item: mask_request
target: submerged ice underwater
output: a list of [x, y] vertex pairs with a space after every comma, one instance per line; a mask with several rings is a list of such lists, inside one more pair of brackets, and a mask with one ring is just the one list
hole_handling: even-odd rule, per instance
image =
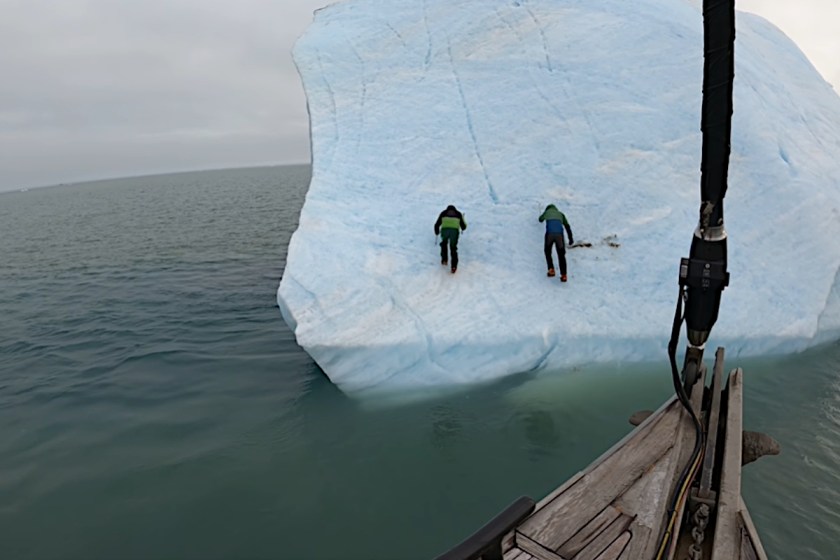
[[[428, 559], [467, 535], [519, 495], [544, 496], [632, 428], [626, 421], [634, 411], [656, 407], [673, 392], [663, 358], [653, 364], [592, 366], [564, 372], [513, 376], [500, 382], [397, 406], [348, 396], [327, 379], [279, 317], [273, 296], [309, 182], [308, 167], [287, 167], [198, 173], [111, 181], [0, 195], [0, 249], [8, 266], [0, 268], [0, 306], [4, 311], [0, 340], [0, 557], [24, 560], [83, 558], [87, 560], [181, 558]], [[746, 371], [745, 428], [769, 433], [781, 443], [784, 453], [745, 468], [743, 492], [770, 558], [835, 560], [840, 534], [836, 503], [840, 502], [840, 343], [781, 358], [736, 360]], [[428, 251], [436, 251], [427, 230]]]

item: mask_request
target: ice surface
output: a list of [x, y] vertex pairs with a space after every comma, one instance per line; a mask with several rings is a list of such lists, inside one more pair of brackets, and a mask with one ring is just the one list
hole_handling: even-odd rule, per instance
[[[697, 2], [686, 0], [515, 1], [509, 0], [351, 0], [320, 9], [294, 52], [309, 102], [314, 173], [276, 299], [298, 342], [345, 392], [385, 387], [402, 390], [489, 380], [517, 372], [597, 362], [664, 359], [676, 299], [679, 258], [687, 255], [699, 205], [703, 25]], [[796, 351], [840, 336], [840, 164], [840, 98], [787, 37], [761, 17], [738, 12], [732, 148], [726, 209], [731, 279], [709, 346], [726, 345], [728, 357]], [[576, 239], [594, 246], [568, 251], [569, 283], [546, 277], [542, 248], [544, 227], [536, 218], [549, 202], [567, 214]], [[456, 275], [441, 267], [432, 223], [448, 203], [463, 211], [469, 226], [459, 244], [461, 263]]]

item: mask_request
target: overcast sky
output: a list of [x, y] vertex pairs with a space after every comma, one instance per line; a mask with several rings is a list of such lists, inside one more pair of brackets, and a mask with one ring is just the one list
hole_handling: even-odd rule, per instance
[[[304, 95], [291, 56], [292, 45], [311, 20], [313, 10], [330, 2], [319, 0], [0, 0], [0, 157], [0, 190], [101, 178], [183, 170], [301, 162], [309, 162], [308, 120]], [[761, 14], [782, 29], [802, 48], [823, 76], [840, 91], [840, 0], [736, 0], [737, 9]]]

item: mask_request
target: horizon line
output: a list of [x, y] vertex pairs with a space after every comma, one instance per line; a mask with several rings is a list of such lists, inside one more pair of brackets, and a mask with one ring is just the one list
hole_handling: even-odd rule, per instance
[[311, 161], [306, 161], [302, 162], [269, 163], [263, 164], [204, 168], [184, 169], [169, 171], [142, 172], [135, 174], [103, 177], [92, 179], [81, 179], [62, 182], [30, 186], [4, 188], [0, 187], [0, 194], [14, 192], [22, 192], [35, 189], [41, 189], [75, 185], [87, 183], [93, 183], [116, 180], [131, 179], [190, 173], [235, 170], [254, 169], [274, 167], [288, 167], [305, 165], [309, 166], [313, 165]]

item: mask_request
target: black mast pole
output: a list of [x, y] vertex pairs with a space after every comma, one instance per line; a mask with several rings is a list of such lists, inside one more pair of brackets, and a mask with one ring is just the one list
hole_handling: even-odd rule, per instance
[[[727, 187], [727, 175], [729, 158], [734, 74], [734, 53], [735, 21], [734, 0], [703, 0], [704, 33], [704, 63], [702, 109], [701, 203], [699, 220], [692, 239], [689, 257], [681, 259], [679, 280], [680, 290], [668, 350], [675, 390], [679, 400], [688, 412], [695, 428], [695, 445], [690, 459], [680, 475], [676, 489], [685, 489], [696, 474], [706, 445], [702, 422], [689, 401], [688, 394], [699, 378], [704, 347], [718, 316], [722, 291], [728, 285], [727, 258], [727, 238], [723, 217], [723, 200]], [[668, 524], [663, 531], [655, 560], [661, 560], [671, 551], [680, 529], [673, 525], [677, 517], [682, 492], [675, 490], [668, 508]], [[683, 318], [686, 322], [689, 345], [686, 352], [681, 384], [676, 361], [676, 350]], [[682, 309], [683, 298], [685, 302], [684, 317]]]
[[688, 366], [690, 362], [699, 367], [703, 348], [718, 317], [722, 292], [729, 280], [727, 269], [727, 235], [724, 227], [723, 202], [727, 187], [727, 176], [730, 151], [731, 121], [733, 105], [735, 18], [734, 0], [703, 0], [704, 31], [704, 66], [701, 127], [702, 135], [701, 184], [701, 201], [699, 221], [693, 236], [689, 257], [681, 260], [680, 284], [685, 290], [685, 317], [689, 347], [686, 357], [686, 385], [692, 384], [688, 370], [698, 371]]

